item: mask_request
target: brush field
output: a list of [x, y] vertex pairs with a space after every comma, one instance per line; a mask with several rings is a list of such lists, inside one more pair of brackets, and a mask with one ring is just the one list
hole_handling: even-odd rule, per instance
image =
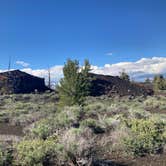
[[132, 99], [128, 97], [120, 97], [109, 98], [105, 96], [97, 97], [88, 97], [84, 106], [82, 107], [76, 106], [59, 108], [57, 102], [59, 97], [54, 93], [46, 93], [42, 94], [30, 94], [8, 95], [0, 96], [0, 166], [56, 166], [67, 165], [80, 166], [97, 165], [95, 166], [106, 165], [113, 165], [118, 166], [122, 165], [145, 166], [166, 166], [166, 96], [162, 94], [148, 97], [139, 97]]

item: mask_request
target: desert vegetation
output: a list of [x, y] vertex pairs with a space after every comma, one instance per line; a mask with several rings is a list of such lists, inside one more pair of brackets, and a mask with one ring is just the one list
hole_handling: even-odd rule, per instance
[[[117, 164], [123, 162], [129, 165], [128, 161], [132, 161], [133, 158], [140, 158], [152, 155], [165, 154], [166, 140], [166, 103], [165, 105], [166, 97], [162, 96], [150, 96], [146, 98], [142, 97], [138, 97], [132, 100], [126, 97], [122, 97], [108, 98], [107, 96], [93, 97], [86, 97], [86, 99], [83, 106], [76, 105], [70, 106], [58, 107], [58, 97], [56, 93], [46, 93], [44, 94], [5, 95], [1, 97], [0, 114], [0, 119], [1, 123], [19, 127], [21, 126], [19, 133], [6, 133], [6, 131], [0, 131], [1, 140], [0, 147], [0, 165], [32, 166], [41, 165], [95, 165], [108, 160]], [[3, 136], [5, 132], [6, 137]]]

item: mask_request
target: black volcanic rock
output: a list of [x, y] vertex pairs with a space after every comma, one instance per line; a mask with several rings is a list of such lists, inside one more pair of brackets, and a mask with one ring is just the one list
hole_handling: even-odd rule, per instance
[[[152, 95], [154, 90], [150, 89], [149, 89], [142, 85], [141, 84], [131, 83], [127, 81], [121, 79], [117, 76], [100, 75], [96, 74], [89, 73], [91, 80], [90, 96], [97, 96], [106, 95], [111, 96], [115, 95], [124, 96], [126, 95], [135, 96], [145, 95], [143, 96]], [[49, 88], [45, 86], [44, 79], [29, 74], [21, 71], [19, 70], [14, 70], [12, 71], [11, 71], [0, 73], [0, 94], [21, 93], [32, 93], [36, 91], [39, 92], [45, 92], [46, 90], [50, 90]]]
[[139, 96], [143, 95], [144, 96], [151, 95], [153, 94], [153, 90], [140, 85], [137, 83], [132, 83], [128, 81], [126, 81], [122, 79], [117, 76], [114, 76], [102, 75], [90, 73], [91, 83], [90, 95], [93, 96], [97, 96], [106, 95], [111, 96], [115, 95], [124, 96], [128, 95], [133, 96]]
[[1, 94], [6, 93], [4, 94], [17, 93], [31, 93], [36, 91], [41, 92], [43, 92], [47, 90], [51, 90], [49, 88], [45, 86], [44, 79], [42, 78], [37, 77], [21, 71], [19, 70], [14, 70], [12, 71], [11, 71], [0, 73], [0, 92]]

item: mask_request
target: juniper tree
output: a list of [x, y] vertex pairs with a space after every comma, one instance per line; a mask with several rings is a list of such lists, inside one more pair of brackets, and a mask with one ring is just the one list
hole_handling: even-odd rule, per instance
[[146, 78], [145, 81], [145, 83], [149, 84], [150, 82], [151, 84], [151, 80], [148, 78]]
[[164, 75], [156, 75], [153, 80], [153, 84], [154, 90], [165, 90], [166, 88], [166, 81], [163, 76]]
[[119, 77], [124, 80], [129, 81], [130, 81], [130, 77], [129, 76], [125, 71], [126, 70], [122, 70], [122, 72], [120, 72], [120, 76]]
[[68, 106], [75, 105], [82, 105], [84, 102], [86, 96], [88, 96], [89, 92], [90, 85], [89, 76], [88, 74], [90, 70], [90, 65], [88, 60], [86, 60], [84, 61], [84, 65], [81, 69], [79, 66], [79, 62], [76, 60], [72, 60], [68, 59], [66, 64], [64, 65], [63, 72], [64, 77], [60, 80], [60, 83], [57, 89], [60, 97], [59, 103], [61, 106], [68, 105]]

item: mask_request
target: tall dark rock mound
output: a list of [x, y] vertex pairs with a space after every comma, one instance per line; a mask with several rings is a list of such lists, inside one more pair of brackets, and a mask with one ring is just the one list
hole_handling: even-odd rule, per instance
[[0, 93], [2, 94], [19, 93], [31, 93], [36, 91], [41, 92], [45, 92], [43, 91], [49, 90], [49, 88], [45, 86], [45, 83], [43, 78], [36, 77], [32, 75], [26, 73], [19, 70], [15, 70], [11, 71], [0, 73]]
[[119, 78], [118, 76], [114, 76], [102, 75], [90, 73], [91, 82], [91, 86], [90, 95], [93, 96], [107, 95], [110, 96], [116, 95], [123, 96], [130, 95], [134, 96], [138, 96], [145, 95], [143, 96], [151, 95], [153, 94], [153, 90], [140, 85], [141, 84], [136, 83], [132, 83]]

